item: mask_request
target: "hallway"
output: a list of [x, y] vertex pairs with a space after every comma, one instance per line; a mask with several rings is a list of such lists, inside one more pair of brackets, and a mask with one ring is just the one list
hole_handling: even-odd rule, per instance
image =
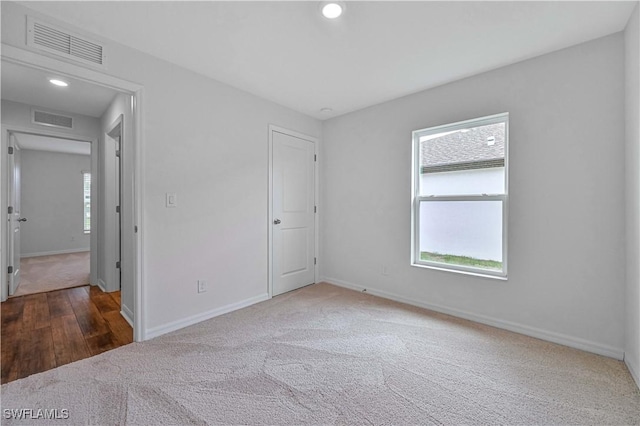
[[132, 342], [133, 336], [132, 328], [120, 314], [120, 292], [104, 293], [97, 287], [84, 286], [68, 289], [11, 298], [1, 304], [2, 333], [1, 338], [1, 383], [5, 383], [82, 359], [87, 358]]

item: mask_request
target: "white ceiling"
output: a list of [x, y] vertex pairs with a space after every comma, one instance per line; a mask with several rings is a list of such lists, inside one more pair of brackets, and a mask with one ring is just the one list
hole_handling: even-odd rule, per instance
[[[94, 117], [100, 117], [112, 101], [116, 94], [114, 90], [72, 79], [65, 78], [39, 70], [1, 61], [1, 77], [2, 99], [69, 113], [78, 114]], [[59, 78], [69, 83], [69, 87], [58, 87], [48, 83], [51, 78]]]
[[19, 148], [26, 150], [33, 150], [84, 155], [90, 155], [91, 151], [91, 144], [88, 142], [77, 141], [23, 133], [14, 133], [15, 139], [17, 140]]
[[[324, 119], [375, 104], [623, 30], [636, 2], [623, 1], [583, 2], [574, 1], [532, 2], [509, 1], [493, 2], [443, 2], [421, 1], [348, 2], [344, 16], [332, 22], [320, 16], [317, 1], [289, 2], [182, 2], [178, 1], [108, 2], [29, 2], [25, 5], [98, 35], [127, 45], [315, 117]], [[332, 114], [320, 113], [322, 107], [333, 108]]]

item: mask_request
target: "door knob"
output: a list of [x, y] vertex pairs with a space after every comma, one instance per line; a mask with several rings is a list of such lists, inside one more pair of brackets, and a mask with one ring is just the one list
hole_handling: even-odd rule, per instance
[[20, 222], [26, 222], [27, 220], [27, 218], [21, 218], [16, 221]]
[[281, 220], [279, 219], [275, 219], [273, 223], [276, 225], [280, 224], [281, 222]]

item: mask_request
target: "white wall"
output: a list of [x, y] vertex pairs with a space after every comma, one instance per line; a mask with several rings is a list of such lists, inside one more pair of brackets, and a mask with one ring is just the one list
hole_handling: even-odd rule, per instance
[[505, 190], [504, 167], [495, 167], [490, 168], [420, 174], [420, 193], [424, 195], [459, 195], [482, 194], [503, 194]]
[[[620, 33], [325, 121], [323, 130], [324, 148], [322, 159], [322, 273], [326, 280], [406, 301], [620, 358], [624, 348], [624, 167], [624, 39]], [[504, 112], [510, 112], [509, 156], [510, 172], [509, 276], [507, 281], [410, 266], [411, 131]], [[368, 176], [367, 190], [362, 190], [362, 176]]]
[[21, 150], [21, 200], [22, 216], [28, 219], [21, 227], [21, 255], [24, 257], [78, 251], [88, 251], [90, 247], [90, 235], [84, 233], [83, 190], [83, 178], [82, 171], [90, 171], [90, 156], [30, 150]]
[[502, 248], [503, 238], [502, 202], [493, 200], [489, 201], [451, 201], [425, 202], [421, 203], [419, 213], [420, 217], [419, 246], [421, 252], [428, 252], [449, 255], [464, 256], [484, 260], [492, 260], [502, 262], [503, 258]]
[[640, 73], [640, 59], [639, 26], [640, 6], [636, 6], [625, 32], [626, 61], [625, 78], [626, 110], [626, 192], [627, 258], [626, 331], [625, 360], [637, 383], [640, 387], [640, 135], [639, 126], [640, 109], [639, 105], [640, 91], [639, 77]]
[[[451, 202], [421, 203], [420, 218], [419, 247], [421, 252], [431, 252], [472, 257], [478, 259], [502, 261], [502, 203], [493, 201], [480, 203], [466, 202]], [[492, 168], [464, 170], [433, 173], [424, 173], [420, 175], [420, 194], [427, 195], [503, 194], [505, 190], [505, 167], [496, 167]]]
[[[317, 137], [321, 136], [321, 125], [319, 121], [216, 81], [118, 44], [106, 42], [108, 51], [108, 74], [144, 85], [143, 121], [144, 135], [143, 214], [144, 218], [143, 241], [146, 331], [156, 334], [203, 317], [224, 307], [265, 296], [267, 292], [267, 227], [268, 125], [273, 124]], [[2, 2], [2, 42], [25, 49], [25, 15], [28, 9], [14, 3]], [[165, 195], [168, 191], [178, 194], [178, 208], [165, 208]], [[197, 294], [197, 279], [208, 280], [208, 292]], [[30, 11], [32, 15], [56, 24], [55, 20]]]

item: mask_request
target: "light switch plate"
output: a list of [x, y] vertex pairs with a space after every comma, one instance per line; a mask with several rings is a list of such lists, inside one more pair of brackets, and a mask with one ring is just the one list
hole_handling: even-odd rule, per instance
[[166, 193], [166, 207], [177, 207], [177, 194], [175, 193]]

